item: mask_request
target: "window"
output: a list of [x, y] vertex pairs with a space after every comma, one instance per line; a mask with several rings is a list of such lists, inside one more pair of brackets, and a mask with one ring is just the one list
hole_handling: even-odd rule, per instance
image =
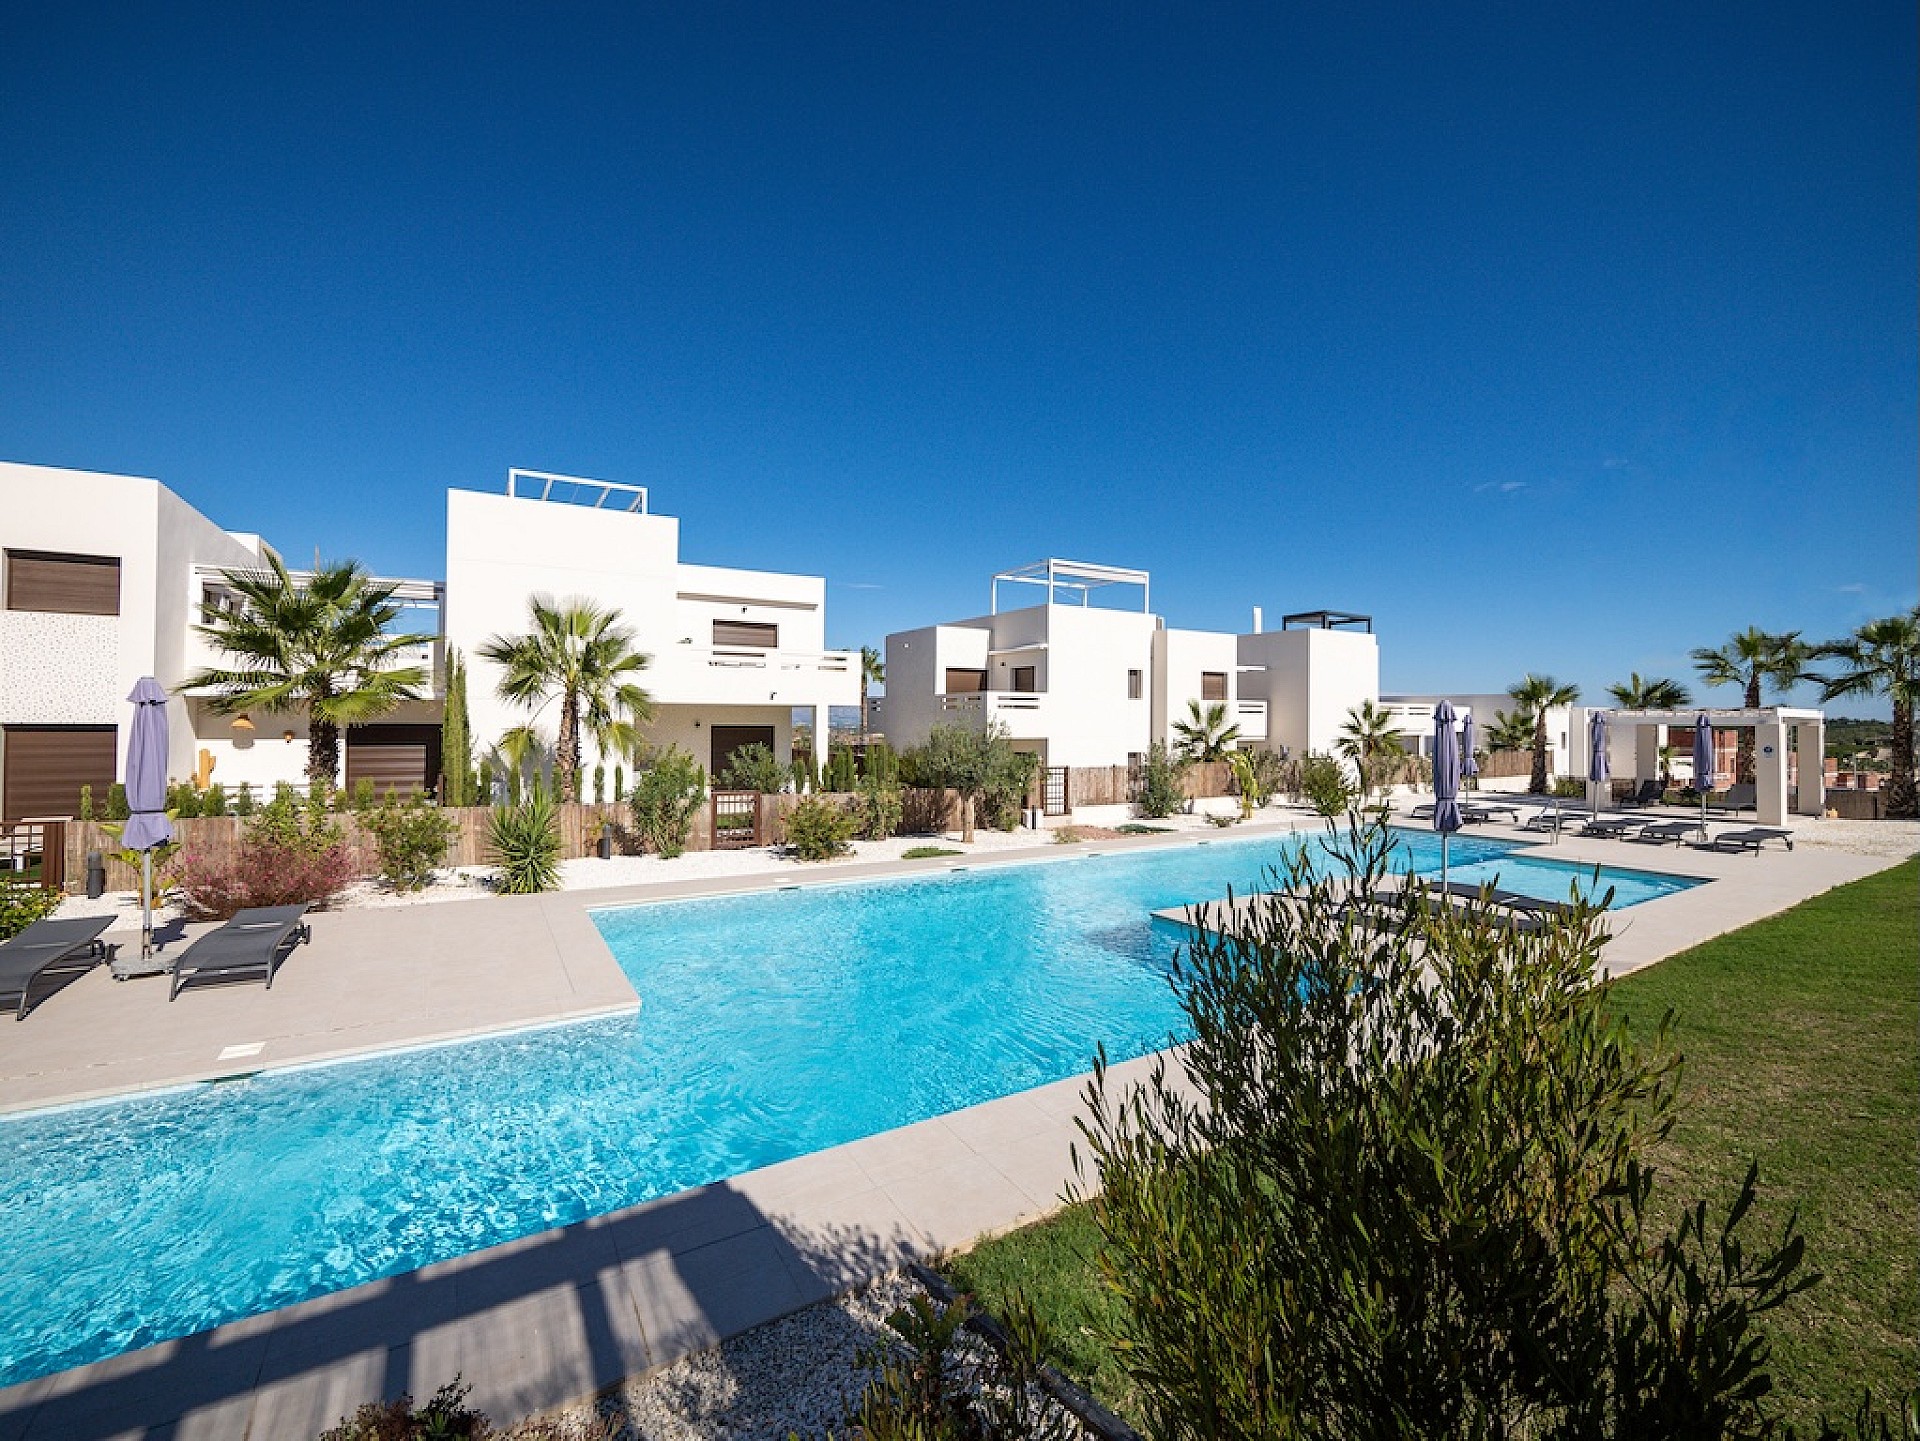
[[1143, 671], [1136, 669], [1127, 671], [1127, 695], [1129, 699], [1136, 700], [1142, 698], [1143, 688]]
[[1012, 689], [1016, 692], [1030, 693], [1036, 691], [1036, 667], [1031, 665], [1014, 667], [1012, 674]]
[[987, 686], [987, 671], [982, 669], [948, 668], [945, 673], [945, 694], [970, 694], [984, 692]]
[[738, 647], [768, 650], [778, 649], [778, 628], [776, 624], [715, 620], [712, 625], [712, 644], [717, 647]]
[[1224, 701], [1228, 699], [1227, 676], [1225, 672], [1202, 672], [1201, 677], [1201, 700], [1206, 701]]
[[103, 615], [120, 614], [120, 563], [117, 558], [53, 554], [28, 551], [7, 551], [6, 606], [8, 610]]

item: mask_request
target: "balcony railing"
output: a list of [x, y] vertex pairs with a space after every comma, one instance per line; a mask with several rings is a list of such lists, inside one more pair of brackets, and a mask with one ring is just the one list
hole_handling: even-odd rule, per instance
[[1266, 701], [1240, 700], [1233, 703], [1233, 722], [1238, 725], [1242, 738], [1249, 740], [1265, 739], [1268, 733], [1268, 707]]
[[842, 674], [855, 671], [859, 664], [858, 654], [850, 651], [807, 652], [797, 651], [765, 650], [744, 647], [675, 647], [675, 653], [687, 658], [688, 662], [717, 668], [820, 672], [832, 674]]
[[937, 696], [943, 714], [959, 722], [982, 726], [997, 720], [1016, 738], [1038, 737], [1047, 710], [1045, 694], [1036, 692], [995, 691], [986, 692], [944, 693]]

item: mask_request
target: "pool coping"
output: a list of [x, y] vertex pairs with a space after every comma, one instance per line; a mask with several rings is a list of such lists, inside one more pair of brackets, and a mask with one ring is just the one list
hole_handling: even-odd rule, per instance
[[[1054, 1209], [1072, 1176], [1071, 1151], [1087, 1076], [1078, 1076], [782, 1163], [718, 1183], [0, 1390], [0, 1439], [140, 1434], [177, 1441], [314, 1435], [365, 1400], [406, 1390], [424, 1396], [460, 1372], [474, 1384], [473, 1401], [501, 1424], [566, 1405], [914, 1260], [1020, 1225]], [[1620, 975], [1839, 885], [1899, 864], [1900, 860], [1803, 847], [1751, 857], [1684, 853], [1685, 873], [1724, 882], [1641, 903], [1609, 945], [1606, 970]], [[651, 900], [781, 889], [796, 883], [784, 872], [773, 876], [564, 893], [589, 931], [588, 910]], [[1207, 843], [1217, 838], [1181, 834], [1006, 851], [968, 859], [967, 869], [1110, 850]], [[956, 869], [946, 859], [837, 867], [799, 884], [834, 883]], [[1563, 840], [1546, 853], [1575, 862], [1627, 860], [1620, 843]], [[1164, 1052], [1112, 1067], [1111, 1082], [1130, 1086], [1167, 1060]], [[1496, 839], [1540, 842], [1508, 827], [1485, 828]], [[1300, 827], [1284, 824], [1257, 828], [1278, 835]], [[1223, 839], [1255, 839], [1252, 826]]]

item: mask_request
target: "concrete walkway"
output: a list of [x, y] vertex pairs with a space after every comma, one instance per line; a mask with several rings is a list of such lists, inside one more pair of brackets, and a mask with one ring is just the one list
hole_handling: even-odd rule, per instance
[[[1067, 1080], [671, 1197], [0, 1391], [0, 1438], [139, 1438], [155, 1441], [303, 1441], [368, 1399], [408, 1391], [423, 1397], [458, 1373], [474, 1384], [473, 1401], [501, 1423], [554, 1408], [836, 1292], [900, 1264], [1051, 1211], [1068, 1181], [1084, 1078]], [[247, 1037], [266, 1041], [251, 1067], [374, 1046], [623, 1008], [636, 1003], [586, 915], [590, 907], [674, 894], [755, 888], [736, 881], [320, 916], [313, 949], [290, 962], [270, 994], [257, 986], [183, 997], [170, 1008], [155, 984], [85, 977], [17, 1030], [24, 1039], [71, 1004], [75, 1023], [58, 1027], [84, 1059], [63, 1059], [50, 1033], [33, 1067], [17, 1062], [9, 1035], [0, 1098], [17, 1107], [25, 1090], [49, 1099], [233, 1071], [206, 1052]], [[1716, 883], [1627, 912], [1610, 951], [1610, 968], [1627, 971], [1895, 862], [1820, 850], [1745, 857], [1565, 840], [1544, 854], [1715, 877]], [[953, 865], [925, 862], [823, 869], [822, 882]], [[92, 1038], [92, 1017], [116, 1016], [124, 1058]], [[1151, 1056], [1113, 1069], [1120, 1084], [1140, 1079], [1158, 1062]], [[280, 1019], [279, 1002], [288, 1013], [326, 1014], [328, 1021]], [[1083, 848], [1051, 847], [1030, 854], [1062, 859]], [[311, 994], [294, 989], [302, 970], [311, 973]], [[1166, 843], [1147, 837], [1100, 848]]]

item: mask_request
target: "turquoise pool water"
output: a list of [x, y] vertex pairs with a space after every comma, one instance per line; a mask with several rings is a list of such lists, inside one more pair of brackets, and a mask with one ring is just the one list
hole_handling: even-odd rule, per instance
[[[1098, 1043], [1119, 1060], [1165, 1044], [1181, 1021], [1164, 976], [1174, 941], [1151, 926], [1150, 912], [1253, 887], [1284, 842], [1235, 841], [595, 912], [596, 923], [644, 1001], [637, 1016], [368, 1059], [0, 1122], [0, 1296], [0, 1385], [18, 1381], [403, 1271], [1085, 1071]], [[1524, 856], [1506, 843], [1457, 836], [1451, 873], [1560, 899], [1577, 874]], [[1620, 906], [1688, 884], [1646, 873], [1615, 872]], [[1409, 866], [1438, 870], [1435, 838], [1407, 832]]]

